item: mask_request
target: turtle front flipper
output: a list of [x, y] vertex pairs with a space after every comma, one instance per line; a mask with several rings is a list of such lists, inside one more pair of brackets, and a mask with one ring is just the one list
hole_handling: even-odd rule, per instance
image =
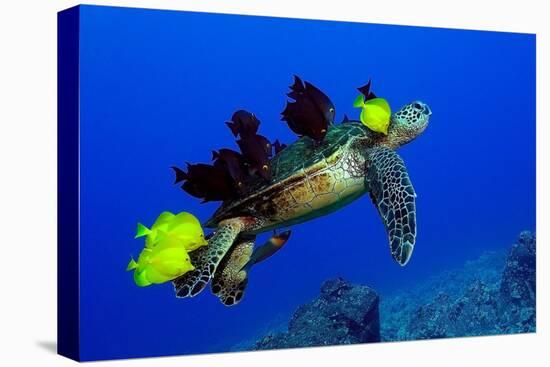
[[397, 153], [388, 148], [382, 147], [368, 150], [366, 184], [369, 189], [372, 201], [376, 206], [383, 221], [389, 237], [390, 248], [393, 258], [402, 266], [406, 265], [412, 254], [416, 238], [416, 210], [415, 201], [416, 195], [403, 161]]
[[233, 244], [240, 232], [245, 231], [253, 227], [255, 223], [255, 219], [248, 217], [240, 217], [222, 221], [214, 234], [208, 241], [208, 245], [200, 248], [190, 253], [190, 257], [191, 263], [195, 266], [195, 270], [189, 272], [173, 280], [176, 296], [181, 298], [188, 297], [193, 297], [202, 291], [211, 279], [221, 261]]
[[243, 268], [249, 261], [253, 252], [255, 236], [254, 237], [242, 238], [237, 239], [235, 245], [231, 248], [218, 267], [214, 275], [212, 282], [212, 293], [220, 298], [220, 300], [224, 305], [229, 306], [238, 304], [241, 300], [248, 282], [248, 271]]

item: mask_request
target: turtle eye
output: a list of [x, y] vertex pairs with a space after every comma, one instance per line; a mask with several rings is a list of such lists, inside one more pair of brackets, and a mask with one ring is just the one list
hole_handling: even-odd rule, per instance
[[423, 109], [422, 108], [422, 107], [419, 103], [415, 102], [413, 105], [413, 108], [419, 110]]

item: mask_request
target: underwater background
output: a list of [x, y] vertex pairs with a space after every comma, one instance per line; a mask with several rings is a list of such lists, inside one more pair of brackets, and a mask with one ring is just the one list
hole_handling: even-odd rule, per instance
[[[285, 323], [298, 307], [318, 296], [321, 283], [340, 276], [353, 283], [364, 284], [382, 295], [415, 288], [428, 279], [491, 251], [499, 253], [510, 248], [522, 230], [535, 231], [535, 35], [351, 23], [87, 6], [81, 6], [80, 53], [80, 285], [81, 359], [87, 360], [229, 351], [241, 344], [258, 338]], [[293, 227], [292, 237], [282, 251], [253, 269], [243, 301], [235, 307], [224, 307], [208, 289], [193, 299], [176, 299], [171, 283], [139, 288], [125, 268], [131, 255], [138, 256], [144, 240], [133, 240], [137, 221], [150, 226], [162, 211], [189, 211], [204, 221], [216, 210], [218, 203], [202, 204], [173, 184], [174, 175], [169, 166], [193, 162], [210, 162], [211, 151], [222, 147], [238, 148], [225, 123], [237, 109], [249, 109], [261, 120], [260, 134], [290, 144], [297, 138], [280, 118], [294, 73], [317, 86], [330, 97], [336, 107], [336, 121], [341, 121], [344, 113], [356, 120], [360, 111], [351, 107], [360, 86], [372, 79], [374, 93], [387, 99], [394, 110], [417, 99], [427, 103], [433, 112], [427, 131], [400, 151], [416, 191], [418, 235], [413, 257], [406, 267], [400, 267], [391, 257], [384, 227], [370, 199], [366, 196], [333, 214]], [[393, 317], [387, 329], [395, 330], [400, 322]], [[268, 235], [261, 235], [256, 242], [262, 244]], [[422, 292], [412, 292], [412, 296], [422, 298]], [[483, 272], [483, 260], [475, 270]], [[382, 340], [404, 340], [390, 337]]]

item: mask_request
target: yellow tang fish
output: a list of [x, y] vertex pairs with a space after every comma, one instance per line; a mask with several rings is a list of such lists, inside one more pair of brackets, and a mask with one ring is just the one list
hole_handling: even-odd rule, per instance
[[208, 243], [205, 239], [203, 230], [199, 221], [195, 216], [187, 212], [182, 212], [176, 215], [168, 211], [161, 213], [150, 229], [138, 222], [137, 232], [135, 238], [146, 236], [146, 248], [154, 247], [156, 243], [166, 237], [174, 237], [181, 241], [187, 251], [192, 251]]
[[139, 222], [135, 238], [146, 236], [145, 245], [138, 258], [137, 262], [132, 258], [127, 267], [127, 271], [134, 271], [134, 281], [140, 287], [167, 282], [195, 269], [187, 253], [207, 244], [200, 222], [192, 214], [184, 212], [175, 215], [169, 212], [163, 212], [157, 219], [150, 230]]
[[373, 131], [387, 135], [391, 117], [391, 110], [387, 101], [382, 98], [375, 98], [365, 101], [365, 96], [362, 94], [358, 96], [354, 102], [354, 107], [361, 108], [360, 121], [366, 126]]
[[174, 240], [167, 239], [161, 241], [152, 249], [146, 247], [142, 250], [137, 261], [131, 259], [126, 271], [134, 270], [134, 280], [137, 285], [142, 287], [154, 284], [160, 284], [174, 279], [190, 271], [195, 269], [191, 262], [187, 251]]

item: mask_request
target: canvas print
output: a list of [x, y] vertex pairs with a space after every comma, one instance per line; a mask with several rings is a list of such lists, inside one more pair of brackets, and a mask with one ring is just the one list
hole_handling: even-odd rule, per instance
[[536, 332], [535, 63], [535, 35], [523, 34], [92, 6], [80, 6], [59, 13], [59, 245], [59, 352], [77, 360], [92, 360], [304, 347]]

